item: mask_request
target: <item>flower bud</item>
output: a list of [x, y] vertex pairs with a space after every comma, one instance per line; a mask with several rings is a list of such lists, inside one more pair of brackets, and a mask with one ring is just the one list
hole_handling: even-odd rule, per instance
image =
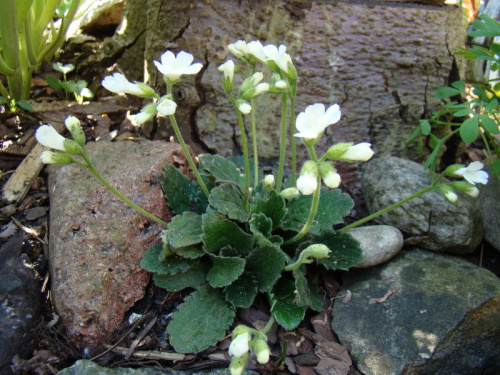
[[262, 183], [263, 187], [265, 193], [268, 193], [274, 188], [275, 184], [275, 179], [273, 175], [271, 174], [267, 174], [269, 175], [266, 175]]
[[177, 104], [172, 100], [166, 97], [162, 97], [156, 108], [157, 111], [159, 116], [167, 116], [174, 115], [176, 110]]
[[139, 113], [134, 116], [134, 122], [138, 125], [140, 125], [155, 117], [158, 112], [157, 109], [158, 104], [153, 103], [147, 105], [143, 107]]
[[252, 93], [252, 98], [261, 95], [261, 94], [266, 92], [269, 91], [270, 85], [267, 83], [259, 83], [255, 88], [255, 90], [253, 94]]
[[248, 354], [243, 355], [245, 356], [239, 357], [233, 357], [231, 361], [229, 366], [230, 374], [233, 375], [240, 375], [244, 372], [248, 357]]
[[57, 150], [61, 151], [66, 152], [64, 144], [66, 139], [57, 132], [52, 126], [48, 125], [41, 125], [37, 130], [35, 136], [38, 142], [44, 146]]
[[292, 188], [288, 188], [281, 191], [280, 194], [283, 198], [289, 200], [294, 198], [300, 195], [300, 191], [296, 188], [294, 187], [290, 187]]
[[339, 143], [332, 146], [327, 150], [326, 154], [328, 159], [336, 160], [340, 159], [343, 154], [349, 149], [349, 147], [353, 145], [353, 143], [351, 142], [342, 142], [344, 143]]
[[479, 189], [469, 183], [465, 181], [456, 181], [451, 184], [451, 186], [457, 190], [462, 192], [474, 198], [476, 198], [479, 194]]
[[439, 188], [444, 195], [446, 199], [450, 202], [454, 204], [458, 201], [458, 197], [456, 193], [455, 193], [453, 189], [450, 185], [442, 184], [441, 184], [440, 183]]
[[261, 364], [266, 364], [269, 360], [270, 355], [270, 351], [269, 347], [265, 341], [261, 339], [258, 339], [253, 346], [253, 350], [255, 353], [257, 361]]
[[311, 263], [314, 259], [327, 258], [328, 258], [331, 252], [326, 245], [322, 244], [314, 244], [307, 247], [307, 248], [302, 251], [301, 257], [301, 259], [303, 255], [304, 259], [301, 261], [304, 263]]
[[243, 332], [235, 336], [233, 334], [233, 339], [229, 347], [229, 354], [234, 357], [240, 357], [242, 356], [249, 351], [249, 343], [251, 339], [251, 336], [249, 332]]
[[318, 183], [317, 179], [318, 173], [318, 166], [316, 162], [312, 161], [307, 161], [302, 168], [300, 176], [297, 180], [297, 187], [300, 192], [304, 195], [310, 195], [314, 193], [318, 187]]
[[69, 164], [75, 161], [69, 156], [65, 154], [55, 152], [51, 151], [43, 151], [40, 157], [42, 161], [42, 163], [47, 164]]
[[237, 101], [238, 109], [239, 111], [244, 114], [248, 114], [251, 112], [252, 108], [250, 104], [243, 100], [239, 100]]
[[324, 184], [328, 187], [333, 189], [337, 188], [340, 184], [341, 180], [341, 176], [337, 173], [336, 169], [333, 167], [331, 163], [327, 162], [322, 162], [319, 166], [320, 173], [322, 177]]
[[367, 161], [372, 157], [374, 153], [371, 147], [371, 143], [363, 142], [356, 145], [351, 146], [347, 149], [345, 153], [341, 155], [340, 160], [351, 161]]
[[80, 122], [76, 117], [72, 116], [68, 116], [65, 121], [65, 125], [68, 130], [69, 130], [75, 142], [79, 144], [80, 146], [84, 147], [86, 139], [85, 135], [81, 126]]
[[280, 80], [276, 82], [275, 83], [275, 87], [281, 90], [286, 90], [288, 88], [288, 84], [284, 80]]

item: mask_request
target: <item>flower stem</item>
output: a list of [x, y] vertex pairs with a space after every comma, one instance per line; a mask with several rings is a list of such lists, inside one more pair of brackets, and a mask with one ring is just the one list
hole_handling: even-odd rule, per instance
[[[169, 117], [176, 136], [190, 167], [194, 174], [203, 191], [208, 198], [209, 195], [209, 191], [200, 175], [195, 163], [194, 162], [188, 149], [181, 133], [174, 115], [170, 115]], [[167, 84], [167, 93], [172, 96], [172, 84]]]
[[375, 213], [357, 221], [339, 230], [342, 231], [346, 231], [350, 229], [354, 228], [383, 214], [398, 207], [407, 202], [429, 191], [433, 190], [437, 182], [436, 180], [433, 184], [423, 189], [404, 199]]
[[286, 133], [287, 127], [287, 118], [288, 96], [283, 93], [282, 98], [281, 126], [280, 150], [279, 165], [279, 169], [278, 173], [276, 191], [280, 192], [283, 178], [284, 165], [285, 159], [286, 140], [287, 132]]
[[293, 83], [292, 88], [292, 92], [290, 98], [290, 124], [291, 146], [291, 153], [292, 151], [291, 160], [291, 178], [292, 186], [295, 187], [296, 185], [296, 139], [294, 136], [296, 130], [295, 117], [295, 107], [296, 87], [296, 83]]
[[166, 227], [169, 224], [158, 218], [150, 213], [146, 211], [141, 207], [136, 204], [128, 198], [122, 194], [116, 189], [112, 186], [109, 183], [94, 167], [88, 156], [85, 151], [85, 155], [81, 155], [87, 164], [79, 163], [78, 164], [83, 166], [90, 170], [101, 183], [108, 189], [117, 197], [134, 209], [150, 219]]
[[[238, 124], [240, 129], [241, 136], [242, 148], [244, 159], [245, 181], [245, 189], [249, 189], [250, 184], [249, 183], [249, 174], [250, 170], [248, 150], [248, 146], [245, 128], [242, 114], [238, 107], [236, 102], [234, 98], [231, 93], [227, 93], [235, 109], [237, 117]], [[254, 110], [252, 106], [252, 113]]]
[[266, 324], [259, 332], [265, 335], [266, 335], [272, 327], [273, 324], [275, 320], [273, 314], [271, 314], [271, 316], [269, 320]]
[[[256, 188], [258, 184], [258, 174], [259, 170], [258, 153], [257, 140], [256, 127], [255, 114], [255, 110], [252, 110], [251, 113], [251, 121], [252, 133], [253, 151], [254, 173], [254, 179], [253, 184], [254, 188]], [[250, 103], [252, 109], [255, 108], [254, 105], [254, 100], [252, 99], [251, 98]]]
[[290, 239], [284, 242], [283, 245], [287, 245], [295, 242], [301, 239], [308, 231], [314, 220], [316, 216], [319, 204], [321, 188], [321, 177], [318, 172], [317, 179], [317, 187], [314, 193], [310, 211], [308, 218], [306, 222], [301, 230], [297, 235]]

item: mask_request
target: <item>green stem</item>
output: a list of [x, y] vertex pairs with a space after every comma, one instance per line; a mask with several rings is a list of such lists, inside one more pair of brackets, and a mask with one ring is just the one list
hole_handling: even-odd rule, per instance
[[310, 211], [308, 218], [306, 222], [301, 230], [297, 235], [290, 239], [284, 242], [283, 245], [288, 245], [297, 241], [301, 239], [308, 231], [314, 220], [316, 216], [319, 204], [321, 188], [321, 177], [318, 172], [317, 179], [317, 187], [314, 193]]
[[342, 231], [346, 231], [350, 229], [354, 228], [383, 214], [398, 207], [407, 202], [429, 191], [433, 190], [437, 182], [437, 179], [433, 184], [423, 189], [404, 199], [375, 213], [357, 221], [339, 230]]
[[275, 320], [273, 314], [271, 314], [271, 316], [269, 320], [266, 324], [260, 331], [262, 334], [267, 335], [267, 334], [272, 327], [273, 324]]
[[2, 52], [6, 66], [14, 70], [14, 72], [7, 76], [7, 80], [9, 91], [11, 98], [18, 100], [23, 99], [23, 79], [21, 65], [21, 51], [19, 41], [19, 33], [17, 15], [16, 0], [6, 0], [2, 2], [2, 9], [0, 18], [0, 36], [2, 43]]
[[250, 104], [252, 108], [251, 115], [252, 138], [253, 146], [253, 151], [254, 173], [254, 179], [253, 184], [254, 188], [256, 188], [258, 184], [258, 176], [259, 169], [257, 140], [256, 127], [254, 104], [254, 99], [250, 99]]
[[103, 185], [110, 190], [113, 194], [131, 207], [145, 216], [158, 223], [165, 227], [169, 224], [148, 212], [143, 209], [121, 193], [107, 182], [104, 178], [94, 167], [87, 154], [86, 153], [81, 157], [85, 160], [86, 164], [77, 163], [88, 168]]
[[287, 129], [287, 116], [288, 96], [283, 93], [282, 98], [281, 126], [280, 150], [279, 163], [279, 169], [278, 173], [276, 191], [280, 192], [282, 184], [284, 168], [285, 156]]
[[296, 91], [296, 83], [292, 83], [292, 92], [290, 98], [290, 124], [291, 146], [291, 153], [292, 151], [291, 160], [291, 182], [293, 187], [297, 186], [296, 185], [296, 139], [294, 135], [296, 131], [295, 105]]
[[[195, 163], [194, 162], [189, 151], [181, 133], [174, 115], [170, 115], [169, 117], [176, 136], [190, 167], [192, 170], [200, 186], [207, 197], [209, 196], [209, 191], [200, 175]], [[167, 83], [167, 93], [172, 96], [172, 84]]]
[[[245, 187], [248, 191], [250, 185], [249, 180], [250, 180], [249, 175], [250, 170], [248, 150], [248, 145], [245, 128], [242, 114], [238, 107], [236, 102], [234, 98], [231, 93], [227, 93], [235, 109], [237, 117], [238, 124], [240, 129], [241, 136], [242, 148], [244, 158], [245, 180]], [[252, 112], [255, 110], [252, 106]], [[257, 179], [257, 176], [254, 177]]]

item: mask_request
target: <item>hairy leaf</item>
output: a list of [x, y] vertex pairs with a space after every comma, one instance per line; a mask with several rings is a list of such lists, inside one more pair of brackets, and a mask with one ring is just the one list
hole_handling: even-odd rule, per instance
[[204, 172], [208, 174], [213, 176], [217, 180], [229, 180], [241, 184], [242, 180], [240, 176], [240, 172], [237, 168], [234, 163], [225, 159], [219, 155], [202, 155], [200, 158], [199, 169]]
[[171, 164], [167, 164], [164, 168], [164, 180], [162, 185], [164, 193], [164, 195], [168, 202], [168, 204], [174, 214], [181, 214], [187, 211], [193, 211], [201, 214], [204, 212], [208, 203], [206, 197], [197, 182], [190, 181], [188, 177], [186, 176]]
[[225, 289], [226, 300], [231, 303], [236, 307], [248, 308], [252, 305], [254, 300], [258, 293], [258, 282], [256, 277], [252, 274], [246, 271], [245, 271], [241, 277]]
[[304, 265], [294, 269], [292, 273], [295, 280], [296, 297], [295, 300], [296, 304], [300, 306], [306, 306], [318, 312], [322, 310], [322, 301], [320, 297], [316, 288], [310, 285], [306, 277], [306, 269]]
[[186, 288], [196, 288], [206, 281], [209, 265], [207, 262], [198, 262], [197, 264], [185, 271], [174, 274], [176, 275], [158, 274], [153, 274], [153, 282], [159, 287], [163, 288], [171, 292], [179, 291]]
[[207, 285], [203, 285], [196, 291], [186, 298], [184, 303], [179, 306], [176, 312], [172, 315], [172, 319], [167, 328], [169, 339], [176, 352], [183, 353], [197, 353], [215, 344], [224, 337], [226, 330], [230, 327], [235, 315], [235, 308], [226, 302], [222, 293]]
[[266, 247], [264, 248], [258, 248], [248, 256], [246, 268], [255, 275], [258, 281], [260, 291], [268, 291], [280, 276], [285, 264], [285, 256], [283, 252], [273, 247]]
[[187, 259], [172, 255], [168, 257], [164, 260], [160, 262], [160, 256], [163, 250], [163, 245], [155, 245], [144, 254], [140, 264], [141, 267], [147, 271], [160, 274], [168, 274], [173, 275], [179, 272], [184, 272], [198, 263], [196, 260]]
[[185, 212], [182, 214], [176, 215], [168, 225], [167, 229], [164, 233], [165, 238], [168, 240], [168, 244], [175, 252], [175, 249], [195, 245], [201, 242], [203, 233], [202, 226], [202, 216], [192, 212]]
[[272, 229], [276, 228], [281, 224], [284, 217], [286, 213], [286, 209], [285, 200], [279, 194], [274, 191], [270, 191], [270, 197], [266, 200], [259, 196], [256, 196], [254, 201], [252, 205], [252, 213], [261, 213], [268, 217], [272, 220]]
[[271, 234], [272, 226], [272, 220], [265, 215], [261, 213], [257, 214], [253, 214], [249, 222], [250, 226], [250, 230], [254, 235], [255, 241], [255, 245], [259, 247], [265, 247], [269, 246], [279, 248], [283, 241], [283, 239], [279, 236], [274, 236]]
[[224, 257], [212, 255], [210, 257], [213, 263], [213, 264], [208, 273], [207, 278], [208, 281], [212, 287], [223, 287], [229, 285], [235, 281], [243, 273], [245, 266], [245, 259], [238, 257]]
[[209, 203], [218, 211], [233, 219], [243, 222], [248, 221], [249, 213], [246, 208], [246, 199], [245, 194], [241, 189], [234, 185], [230, 184], [221, 184], [210, 191]]
[[325, 232], [314, 239], [314, 243], [321, 243], [327, 246], [331, 252], [329, 258], [318, 259], [317, 262], [328, 269], [334, 270], [338, 269], [342, 270], [346, 270], [362, 262], [362, 251], [360, 247], [359, 242], [347, 233], [341, 232]]
[[[334, 224], [342, 223], [344, 218], [350, 211], [354, 204], [352, 200], [347, 194], [343, 194], [339, 189], [330, 190], [322, 189], [321, 192], [318, 210], [314, 221], [309, 230], [309, 233], [316, 234], [323, 230], [330, 230]], [[290, 202], [288, 206], [288, 211], [284, 219], [282, 227], [286, 230], [293, 230], [297, 232], [301, 230], [309, 215], [312, 199], [312, 195], [301, 195]]]
[[272, 289], [272, 292], [269, 293], [271, 306], [271, 310], [276, 320], [281, 326], [287, 330], [293, 330], [298, 326], [304, 317], [307, 307], [305, 306], [299, 306], [294, 302], [295, 296], [295, 285], [293, 281], [281, 278]]
[[204, 250], [209, 253], [213, 253], [226, 246], [230, 246], [239, 251], [240, 255], [244, 256], [251, 251], [254, 239], [250, 234], [248, 234], [241, 230], [237, 224], [229, 220], [222, 214], [215, 212], [208, 212], [203, 215], [203, 234], [202, 239], [204, 246]]

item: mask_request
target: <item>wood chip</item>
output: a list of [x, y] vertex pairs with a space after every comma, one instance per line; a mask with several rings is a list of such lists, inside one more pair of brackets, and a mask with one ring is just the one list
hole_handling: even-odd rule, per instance
[[385, 295], [383, 297], [379, 298], [371, 298], [369, 302], [369, 304], [375, 304], [385, 302], [389, 297], [397, 292], [396, 288], [389, 288]]

